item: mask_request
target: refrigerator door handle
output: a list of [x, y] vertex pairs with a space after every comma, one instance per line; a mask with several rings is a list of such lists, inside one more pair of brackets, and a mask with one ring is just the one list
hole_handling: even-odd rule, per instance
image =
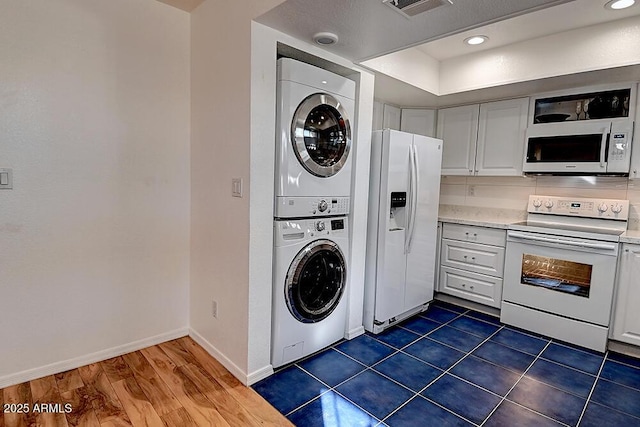
[[419, 188], [420, 182], [419, 184], [418, 155], [415, 145], [413, 142], [410, 146], [410, 197], [409, 220], [407, 234], [405, 241], [405, 252], [406, 254], [410, 253], [415, 227], [416, 216]]

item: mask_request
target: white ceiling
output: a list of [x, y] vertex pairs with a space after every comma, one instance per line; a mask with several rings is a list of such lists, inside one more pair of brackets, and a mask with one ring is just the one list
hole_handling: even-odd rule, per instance
[[[411, 18], [406, 18], [379, 0], [287, 0], [258, 18], [257, 21], [304, 41], [311, 41], [314, 34], [325, 30], [339, 35], [339, 43], [325, 49], [357, 63], [403, 49], [417, 49], [438, 61], [444, 61], [455, 57], [550, 35], [573, 29], [585, 27], [640, 14], [640, 5], [621, 11], [611, 11], [604, 8], [605, 0], [452, 0], [454, 4], [437, 8]], [[599, 72], [583, 73], [569, 77], [565, 76], [540, 82], [530, 82], [439, 97], [376, 71], [376, 97], [404, 106], [426, 106], [449, 105], [528, 93], [537, 89], [536, 85], [543, 84], [546, 91], [550, 87], [566, 85], [571, 81], [585, 84], [595, 84], [602, 80], [637, 80], [639, 66]], [[157, 0], [189, 12], [205, 1], [226, 1], [222, 0]], [[479, 33], [488, 36], [490, 41], [481, 46], [471, 47], [461, 42], [467, 37]]]
[[[575, 0], [570, 2], [490, 24], [470, 31], [465, 31], [455, 35], [439, 39], [416, 47], [433, 58], [440, 61], [467, 54], [533, 39], [553, 34], [637, 15], [640, 15], [640, 6], [616, 11], [604, 9], [605, 0]], [[480, 46], [470, 46], [462, 42], [468, 37], [476, 34], [481, 34], [489, 37], [489, 41]]]
[[257, 21], [304, 41], [311, 41], [315, 33], [325, 31], [337, 34], [340, 40], [329, 49], [333, 52], [355, 62], [359, 62], [408, 47], [477, 27], [544, 8], [569, 2], [574, 0], [453, 0], [453, 5], [442, 6], [408, 19], [379, 0], [288, 0], [258, 18]]

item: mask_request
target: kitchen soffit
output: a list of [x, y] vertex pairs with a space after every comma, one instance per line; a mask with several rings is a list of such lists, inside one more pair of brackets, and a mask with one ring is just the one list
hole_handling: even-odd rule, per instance
[[329, 49], [333, 52], [355, 62], [359, 62], [460, 32], [564, 3], [570, 3], [576, 0], [455, 0], [453, 4], [436, 8], [408, 19], [393, 10], [379, 0], [323, 0], [288, 0], [259, 17], [256, 21], [302, 40], [311, 40], [315, 33], [327, 31], [337, 34], [341, 40]]

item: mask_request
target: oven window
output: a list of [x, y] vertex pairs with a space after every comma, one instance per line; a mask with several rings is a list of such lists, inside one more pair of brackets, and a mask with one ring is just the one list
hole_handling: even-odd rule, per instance
[[579, 263], [547, 257], [527, 254], [523, 254], [521, 272], [521, 283], [523, 284], [542, 287], [559, 292], [567, 293], [582, 297], [589, 297], [590, 288], [592, 273], [592, 265]]

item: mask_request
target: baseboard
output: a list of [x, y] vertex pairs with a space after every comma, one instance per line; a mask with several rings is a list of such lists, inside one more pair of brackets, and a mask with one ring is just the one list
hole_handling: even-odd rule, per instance
[[245, 385], [249, 385], [252, 383], [249, 382], [250, 376], [243, 370], [234, 363], [201, 335], [196, 331], [190, 327], [189, 332], [189, 336], [209, 353], [213, 357], [217, 360], [239, 380]]
[[270, 363], [269, 365], [255, 371], [248, 375], [247, 380], [247, 385], [251, 385], [263, 379], [268, 377], [274, 373], [273, 367]]
[[365, 329], [362, 325], [347, 331], [347, 332], [344, 337], [348, 340], [350, 340], [365, 333]]
[[55, 363], [0, 377], [0, 389], [13, 385], [55, 374], [122, 355], [128, 353], [152, 346], [188, 335], [188, 328], [181, 328], [175, 330], [147, 338], [82, 356]]

